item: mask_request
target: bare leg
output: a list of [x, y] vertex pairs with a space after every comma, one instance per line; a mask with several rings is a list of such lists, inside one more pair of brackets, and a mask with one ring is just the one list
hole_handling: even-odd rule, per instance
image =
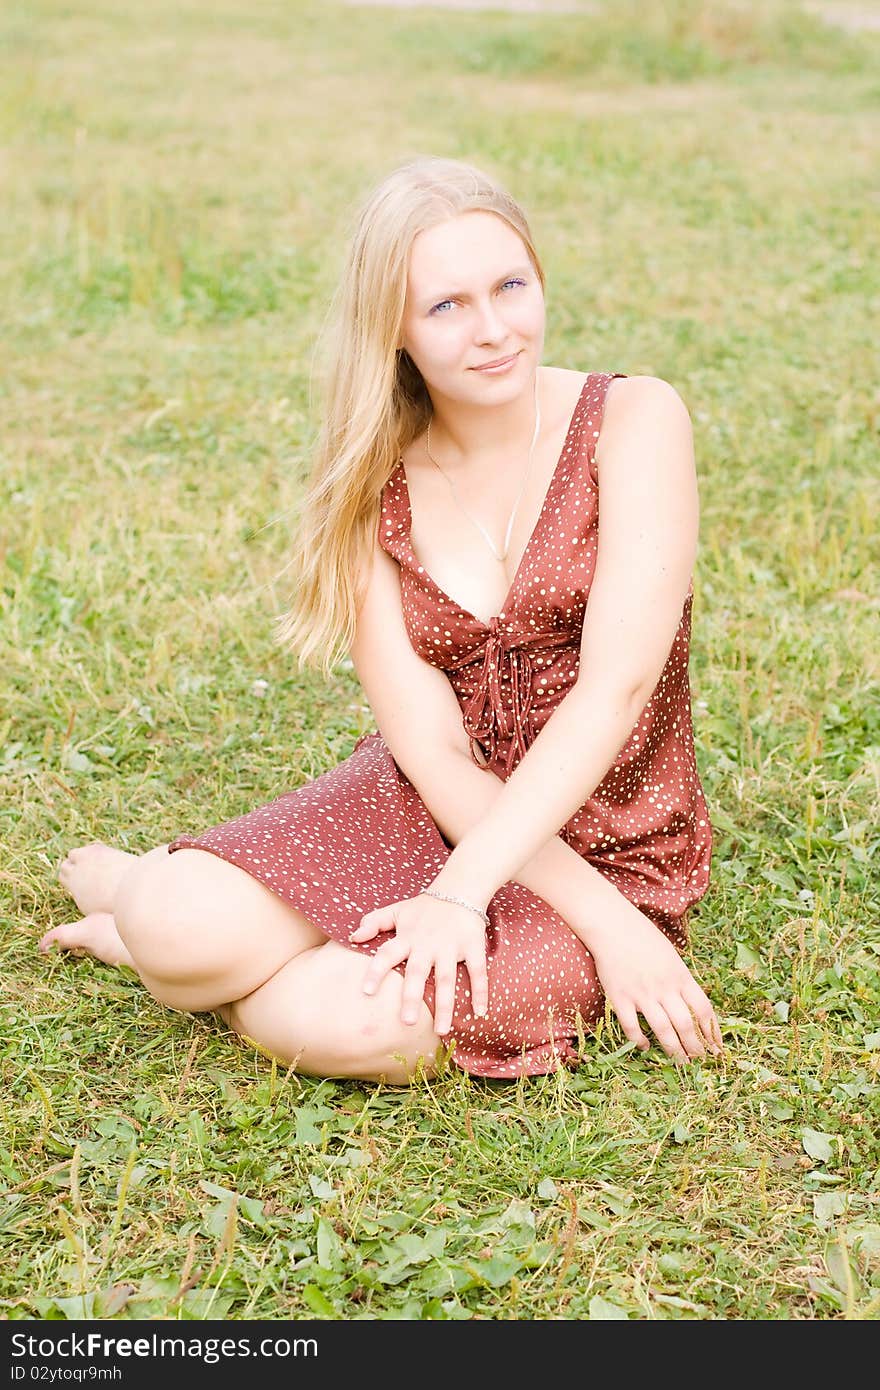
[[63, 862], [59, 878], [86, 914], [82, 919], [49, 929], [40, 940], [40, 949], [46, 954], [54, 943], [62, 949], [90, 954], [110, 964], [124, 963], [136, 970], [151, 993], [171, 1007], [197, 1011], [210, 1010], [256, 988], [299, 952], [328, 940], [307, 918], [241, 869], [207, 852], [188, 848], [171, 855], [163, 844], [140, 856], [130, 855], [98, 842], [72, 851]]
[[41, 940], [40, 949], [47, 953], [53, 941], [66, 950], [89, 953], [111, 964], [130, 964], [156, 999], [175, 1009], [191, 1012], [216, 1011], [235, 1030], [267, 1052], [309, 1074], [358, 1077], [403, 1084], [422, 1066], [430, 1076], [440, 1042], [425, 1004], [414, 1026], [399, 1020], [403, 977], [392, 970], [375, 996], [364, 996], [361, 985], [368, 958], [330, 940], [315, 925], [246, 872], [205, 851], [185, 849], [169, 855], [164, 845], [136, 858], [97, 844], [69, 854], [62, 880], [79, 903], [110, 902], [113, 910], [89, 910], [80, 921], [52, 928]]
[[362, 988], [365, 958], [333, 940], [324, 945], [301, 952], [254, 992], [218, 1010], [226, 1022], [246, 1039], [304, 1074], [363, 1079], [398, 1084], [406, 1084], [420, 1069], [429, 1077], [435, 1074], [441, 1039], [436, 1035], [431, 1013], [422, 1001], [417, 1022], [411, 1026], [400, 1021], [403, 981], [401, 973], [391, 970], [374, 996], [364, 995]]
[[113, 904], [116, 927], [146, 985], [158, 999], [173, 1008], [199, 1012], [213, 1010], [258, 988], [299, 952], [329, 940], [302, 912], [291, 906], [249, 873], [209, 852], [187, 847], [169, 855], [164, 845], [139, 858], [127, 871], [117, 888]]

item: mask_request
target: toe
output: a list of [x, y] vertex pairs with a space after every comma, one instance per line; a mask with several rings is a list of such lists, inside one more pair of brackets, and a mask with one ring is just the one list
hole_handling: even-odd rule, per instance
[[76, 940], [78, 924], [71, 924], [60, 925], [49, 930], [40, 939], [38, 945], [42, 953], [47, 953], [53, 943], [57, 943], [62, 949], [69, 949], [78, 944]]

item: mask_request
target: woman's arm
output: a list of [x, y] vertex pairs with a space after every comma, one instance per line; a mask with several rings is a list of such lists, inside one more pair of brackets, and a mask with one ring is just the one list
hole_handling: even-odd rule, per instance
[[484, 815], [459, 842], [432, 887], [485, 906], [501, 885], [515, 876], [591, 796], [631, 734], [660, 677], [681, 620], [696, 552], [698, 501], [690, 417], [673, 387], [657, 379], [634, 377], [618, 380], [613, 402], [609, 399], [601, 436], [601, 484], [598, 556], [584, 621], [577, 682], [557, 708]]
[[[626, 1036], [644, 1051], [650, 1044], [637, 1019], [641, 1013], [667, 1054], [679, 1061], [721, 1050], [721, 1032], [714, 1008], [667, 937], [606, 878], [557, 835], [542, 846], [514, 877], [554, 908], [593, 955], [600, 982]], [[488, 816], [505, 789], [505, 783], [490, 769], [479, 769], [466, 751], [453, 750], [440, 753], [420, 771], [414, 787], [446, 840], [454, 847]], [[394, 942], [376, 952], [365, 976], [365, 989], [373, 989], [390, 966]], [[388, 929], [399, 917], [399, 904], [366, 915], [372, 926], [356, 934], [354, 940], [371, 939], [377, 928]], [[407, 908], [444, 910], [434, 899], [420, 897], [402, 905]], [[421, 987], [414, 983], [411, 993], [417, 1001]], [[451, 1022], [452, 994], [445, 1005]], [[478, 987], [472, 976], [476, 1012]], [[446, 918], [441, 918], [441, 930], [446, 931]], [[441, 1019], [441, 1032], [450, 1025]], [[465, 920], [473, 915], [461, 910]]]
[[[557, 912], [589, 949], [598, 950], [610, 934], [621, 934], [621, 908], [637, 911], [600, 871], [557, 835], [547, 840], [512, 878], [535, 893]], [[474, 827], [490, 814], [505, 786], [503, 780], [489, 768], [478, 768], [468, 753], [453, 751], [435, 759], [431, 769], [420, 776], [416, 789], [424, 805], [446, 840], [455, 847]]]
[[[629, 736], [661, 673], [681, 618], [696, 546], [697, 502], [689, 417], [675, 391], [654, 379], [627, 378], [617, 385], [638, 384], [638, 400], [629, 392], [626, 413], [607, 404], [603, 429], [599, 556], [584, 623], [579, 678], [506, 783], [473, 765], [467, 749], [451, 742], [417, 761], [409, 736], [398, 738], [398, 717], [387, 724], [413, 769], [407, 774], [454, 850], [430, 887], [485, 906], [503, 882], [517, 878], [557, 910], [594, 955], [598, 977], [627, 1037], [643, 1049], [650, 1045], [637, 1020], [642, 1014], [668, 1055], [682, 1061], [720, 1048], [720, 1031], [712, 1005], [664, 933], [556, 835], [559, 829], [591, 795]], [[393, 966], [407, 960], [401, 1017], [414, 1022], [427, 976], [433, 969], [436, 985], [435, 1022], [441, 1036], [451, 1025], [456, 963], [464, 960], [470, 976], [474, 1013], [487, 1010], [485, 942], [469, 910], [423, 894], [367, 913], [351, 940], [369, 941], [382, 932], [395, 933], [374, 954], [364, 974], [364, 990], [371, 994]]]

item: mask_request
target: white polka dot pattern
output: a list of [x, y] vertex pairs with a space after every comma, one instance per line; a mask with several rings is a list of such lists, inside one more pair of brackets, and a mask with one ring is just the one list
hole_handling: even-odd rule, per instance
[[[599, 490], [595, 454], [608, 385], [617, 374], [593, 373], [585, 381], [544, 505], [502, 609], [487, 625], [444, 593], [419, 563], [410, 543], [411, 516], [404, 467], [399, 465], [383, 489], [379, 542], [399, 563], [405, 624], [415, 651], [446, 673], [459, 700], [474, 759], [505, 780], [577, 677], [582, 623], [597, 558]], [[367, 910], [418, 894], [442, 868], [451, 849], [378, 732], [360, 737], [350, 757], [307, 785], [198, 836], [180, 835], [168, 848], [200, 847], [240, 866], [301, 911], [329, 937], [370, 955], [380, 942], [352, 945], [348, 934]], [[680, 951], [687, 945], [686, 913], [708, 889], [712, 830], [694, 756], [688, 672], [692, 585], [674, 641], [655, 691], [606, 777], [560, 831], [561, 836], [661, 927]], [[544, 1072], [577, 1062], [577, 1015], [589, 1031], [603, 1013], [604, 1000], [591, 955], [556, 911], [524, 886], [511, 880], [497, 891], [488, 907], [489, 1014], [474, 1018], [465, 967], [459, 966], [452, 1027], [453, 1061], [474, 1074], [500, 1078]], [[433, 1013], [433, 976], [423, 997]]]

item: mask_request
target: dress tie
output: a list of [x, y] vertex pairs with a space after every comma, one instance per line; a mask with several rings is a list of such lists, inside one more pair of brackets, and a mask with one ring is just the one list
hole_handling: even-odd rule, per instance
[[[577, 645], [578, 638], [565, 628], [542, 632], [517, 627], [493, 616], [489, 623], [482, 651], [482, 665], [473, 693], [463, 707], [463, 725], [471, 740], [471, 757], [481, 766], [474, 754], [474, 741], [486, 745], [490, 764], [495, 761], [502, 738], [511, 739], [504, 772], [509, 776], [516, 758], [524, 755], [535, 736], [530, 716], [533, 692], [533, 656], [540, 651]], [[448, 669], [456, 669], [472, 663], [479, 658], [479, 648], [468, 652]], [[502, 696], [502, 682], [506, 675], [509, 685], [509, 708]]]

